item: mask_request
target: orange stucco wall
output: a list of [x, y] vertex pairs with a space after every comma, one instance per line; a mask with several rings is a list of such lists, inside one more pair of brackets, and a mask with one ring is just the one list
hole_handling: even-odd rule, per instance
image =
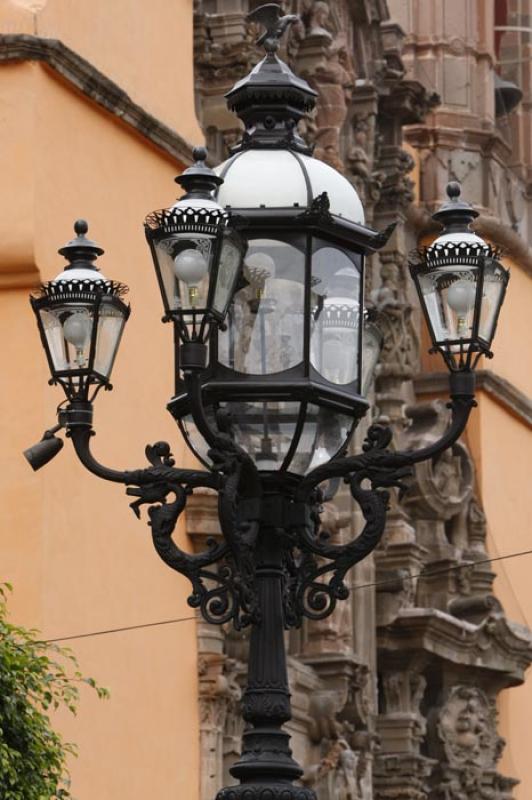
[[70, 0], [0, 0], [0, 32], [23, 33], [60, 40], [113, 80], [131, 96], [133, 100], [190, 141], [201, 142], [203, 137], [194, 113], [194, 93], [192, 75], [193, 53], [193, 29], [192, 24], [193, 0], [113, 0], [91, 0], [87, 3]]
[[[530, 500], [530, 475], [532, 444], [532, 431], [488, 396], [481, 393], [477, 415], [479, 432], [477, 459], [480, 463], [479, 489], [488, 522], [488, 551], [491, 557], [498, 558], [514, 554], [525, 553], [531, 549], [532, 507]], [[507, 742], [500, 767], [503, 773], [517, 778], [522, 782], [515, 792], [516, 800], [528, 800], [532, 783], [532, 768], [530, 762], [529, 727], [532, 710], [532, 683], [529, 673], [524, 685], [504, 692], [499, 698], [500, 732]], [[493, 569], [496, 575], [495, 592], [510, 619], [517, 624], [532, 628], [532, 597], [530, 585], [530, 576], [532, 568], [532, 555], [517, 556], [493, 563]]]
[[[69, 442], [48, 468], [34, 474], [22, 457], [22, 450], [39, 439], [44, 429], [54, 424], [56, 405], [63, 400], [61, 390], [47, 386], [47, 368], [27, 296], [40, 275], [45, 281], [58, 273], [64, 262], [55, 250], [71, 237], [74, 218], [87, 217], [90, 233], [107, 251], [100, 261], [104, 274], [129, 284], [132, 309], [113, 375], [114, 391], [99, 395], [95, 408], [95, 453], [104, 463], [124, 469], [145, 465], [144, 444], [164, 439], [171, 442], [178, 462], [188, 462], [177, 428], [164, 408], [173, 390], [173, 331], [160, 323], [161, 303], [141, 224], [147, 212], [171, 204], [177, 192], [173, 178], [182, 169], [143, 138], [79, 94], [39, 62], [0, 65], [0, 157], [3, 179], [0, 200], [0, 366], [2, 377], [0, 392], [0, 531], [1, 545], [0, 580], [10, 580], [16, 588], [10, 606], [15, 621], [39, 627], [47, 639], [179, 618], [185, 622], [69, 641], [85, 672], [110, 689], [112, 699], [103, 703], [86, 690], [76, 719], [62, 715], [58, 721], [65, 734], [80, 745], [80, 758], [72, 762], [72, 792], [80, 800], [126, 797], [130, 800], [198, 797], [199, 749], [195, 620], [186, 600], [190, 589], [185, 579], [170, 571], [155, 555], [145, 519], [136, 521], [122, 487], [97, 480], [78, 463]], [[112, 30], [106, 43], [97, 26], [92, 29], [93, 54], [116, 82], [136, 79], [133, 55], [109, 53]], [[70, 14], [71, 42], [62, 26], [69, 3], [48, 3], [46, 30], [82, 51], [81, 35]], [[178, 84], [175, 107], [192, 92], [192, 61], [186, 48], [172, 52]], [[172, 10], [187, 41], [192, 37], [191, 1], [149, 4]], [[197, 130], [191, 103], [182, 101], [179, 132], [185, 136]], [[166, 74], [154, 88], [152, 112], [162, 107], [172, 85]], [[25, 11], [20, 2], [0, 4], [0, 11]], [[112, 13], [124, 16], [128, 3], [115, 3]], [[101, 26], [105, 3], [89, 3], [93, 15], [98, 4]], [[135, 25], [142, 29], [140, 4]]]

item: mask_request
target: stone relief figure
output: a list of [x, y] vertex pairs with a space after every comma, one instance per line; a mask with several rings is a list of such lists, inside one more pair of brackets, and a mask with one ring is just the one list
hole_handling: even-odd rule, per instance
[[371, 300], [379, 314], [379, 325], [384, 337], [383, 347], [381, 357], [380, 375], [391, 375], [405, 379], [412, 376], [416, 361], [419, 343], [419, 337], [412, 320], [412, 306], [404, 301], [401, 286], [401, 278], [399, 266], [392, 261], [383, 264], [381, 268], [381, 286], [370, 293]]
[[461, 766], [472, 765], [481, 768], [494, 769], [501, 750], [501, 741], [496, 731], [496, 714], [493, 704], [482, 690], [476, 687], [458, 686], [453, 688], [439, 714], [437, 725], [437, 733], [448, 761], [453, 766]]
[[367, 760], [364, 753], [353, 750], [345, 737], [332, 742], [318, 764], [310, 767], [303, 777], [303, 783], [316, 791], [320, 800], [371, 800], [371, 787], [367, 780]]
[[322, 36], [332, 40], [332, 35], [329, 29], [330, 8], [329, 3], [322, 0], [317, 0], [311, 5], [308, 29], [308, 36]]
[[318, 91], [319, 95], [315, 119], [316, 129], [315, 143], [316, 147], [314, 155], [342, 173], [345, 169], [340, 150], [340, 137], [348, 112], [348, 105], [351, 99], [355, 78], [349, 54], [343, 37], [339, 36], [327, 49], [323, 57], [318, 63], [309, 79], [313, 87]]
[[353, 143], [349, 150], [347, 159], [351, 173], [354, 179], [355, 186], [360, 194], [364, 192], [366, 186], [370, 181], [372, 176], [371, 169], [371, 162], [369, 152], [369, 143], [370, 125], [368, 119], [364, 118], [355, 119], [353, 122]]
[[200, 742], [202, 767], [201, 780], [201, 797], [207, 800], [218, 790], [223, 772], [224, 742], [229, 714], [234, 714], [237, 710], [241, 694], [241, 690], [236, 678], [236, 661], [214, 654], [204, 654], [199, 661], [200, 694], [199, 699], [200, 723]]

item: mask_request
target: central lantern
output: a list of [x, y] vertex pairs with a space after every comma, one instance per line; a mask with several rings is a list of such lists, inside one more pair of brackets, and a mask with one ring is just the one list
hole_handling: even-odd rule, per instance
[[[378, 336], [363, 314], [364, 256], [382, 247], [391, 231], [381, 234], [364, 225], [363, 207], [354, 187], [340, 173], [316, 158], [297, 132], [297, 123], [315, 105], [315, 92], [272, 52], [226, 95], [230, 105], [246, 126], [242, 141], [234, 150], [231, 158], [214, 171], [206, 168], [204, 149], [195, 150], [196, 164], [178, 179], [188, 193], [169, 210], [149, 215], [145, 225], [162, 291], [166, 320], [173, 320], [176, 331], [176, 395], [168, 406], [196, 455], [209, 466], [208, 445], [196, 427], [183, 376], [187, 370], [199, 371], [205, 412], [213, 428], [230, 434], [264, 472], [303, 474], [329, 460], [345, 447], [356, 424], [369, 408], [362, 391], [378, 355]], [[226, 277], [223, 309], [214, 305], [222, 274]], [[189, 276], [188, 289], [182, 285], [184, 271]], [[223, 257], [230, 242], [232, 258]], [[363, 364], [365, 350], [371, 363]], [[216, 221], [207, 231], [205, 222]]]

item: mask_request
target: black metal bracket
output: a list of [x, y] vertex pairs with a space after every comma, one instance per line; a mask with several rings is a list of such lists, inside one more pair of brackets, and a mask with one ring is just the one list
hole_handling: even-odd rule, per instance
[[[390, 487], [403, 491], [414, 464], [436, 458], [460, 437], [474, 404], [474, 377], [472, 373], [451, 375], [451, 425], [438, 442], [417, 451], [395, 451], [391, 449], [392, 431], [379, 423], [370, 427], [361, 453], [354, 456], [339, 456], [300, 479], [290, 494], [265, 494], [261, 477], [250, 457], [236, 445], [230, 435], [213, 429], [206, 418], [201, 397], [201, 386], [197, 374], [190, 372], [186, 378], [196, 425], [210, 446], [210, 455], [214, 465], [211, 472], [176, 468], [168, 443], [160, 442], [145, 448], [150, 466], [134, 471], [119, 471], [100, 465], [90, 450], [92, 407], [87, 403], [72, 404], [60, 412], [60, 420], [73, 442], [77, 455], [86, 468], [99, 477], [126, 485], [126, 493], [135, 499], [130, 506], [138, 518], [143, 505], [148, 506], [148, 514], [154, 547], [162, 560], [171, 568], [188, 577], [193, 586], [188, 603], [199, 610], [208, 622], [222, 624], [232, 621], [237, 629], [259, 621], [260, 613], [257, 603], [255, 579], [259, 558], [261, 531], [273, 531], [278, 541], [282, 559], [284, 624], [288, 627], [300, 627], [303, 618], [322, 619], [332, 613], [338, 600], [346, 599], [350, 593], [344, 580], [348, 570], [368, 555], [378, 544], [384, 532]], [[217, 491], [222, 540], [209, 539], [205, 552], [187, 553], [175, 543], [172, 535], [189, 496], [196, 488], [209, 488]], [[331, 543], [320, 525], [321, 483], [340, 478], [347, 482], [365, 520], [364, 529], [354, 540], [342, 545]]]

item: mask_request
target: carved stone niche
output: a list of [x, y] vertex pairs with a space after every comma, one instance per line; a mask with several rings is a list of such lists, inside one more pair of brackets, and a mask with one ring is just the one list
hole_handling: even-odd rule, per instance
[[380, 711], [377, 721], [377, 729], [383, 753], [418, 753], [426, 732], [426, 722], [420, 708], [428, 682], [422, 672], [423, 662], [419, 661], [391, 664], [381, 674], [379, 687]]
[[202, 800], [212, 800], [223, 782], [224, 764], [233, 739], [239, 750], [242, 727], [239, 705], [241, 690], [238, 680], [238, 666], [236, 662], [222, 654], [211, 653], [200, 654], [198, 667], [199, 677], [200, 743], [201, 768], [201, 783], [200, 788]]
[[393, 754], [381, 753], [376, 757], [374, 771], [374, 800], [428, 800], [428, 781], [434, 762], [427, 758], [413, 753], [405, 754]]
[[449, 690], [442, 705], [429, 714], [428, 743], [430, 754], [437, 759], [438, 765], [433, 774], [431, 798], [446, 800], [504, 800], [511, 797], [511, 790], [515, 782], [498, 774], [496, 768], [505, 743], [497, 734], [497, 716], [494, 699], [490, 698], [482, 689], [474, 686], [456, 685]]
[[[446, 521], [458, 515], [462, 508], [467, 505], [472, 494], [473, 482], [473, 464], [466, 447], [459, 441], [437, 459], [416, 465], [414, 478], [404, 499], [405, 506], [418, 518]], [[410, 439], [415, 442], [415, 447], [423, 447], [436, 440], [443, 432], [447, 426], [448, 415], [445, 411], [445, 406], [440, 400], [407, 410], [407, 414], [413, 421]], [[441, 542], [446, 544], [448, 539]]]

